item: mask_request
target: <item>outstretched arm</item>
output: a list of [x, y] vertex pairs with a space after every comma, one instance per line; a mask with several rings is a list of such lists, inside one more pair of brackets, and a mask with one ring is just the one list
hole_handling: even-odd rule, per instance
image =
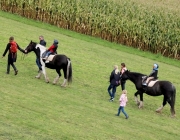
[[26, 53], [24, 52], [26, 51], [21, 48], [20, 47], [17, 43], [18, 50], [19, 50], [24, 53]]

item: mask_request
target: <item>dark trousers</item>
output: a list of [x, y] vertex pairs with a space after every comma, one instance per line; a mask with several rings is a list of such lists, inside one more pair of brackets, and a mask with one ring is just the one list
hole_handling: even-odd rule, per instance
[[15, 72], [17, 69], [14, 64], [13, 62], [8, 62], [7, 67], [7, 73], [11, 72], [10, 71], [10, 64], [13, 68]]
[[37, 58], [36, 59], [36, 63], [39, 69], [40, 71], [41, 69], [40, 60]]
[[125, 85], [126, 81], [121, 81], [121, 87], [122, 91], [125, 90]]
[[[110, 97], [113, 98], [115, 97], [116, 90], [116, 86], [111, 84], [110, 84], [108, 88], [108, 92]], [[111, 92], [111, 90], [112, 90], [112, 91]]]

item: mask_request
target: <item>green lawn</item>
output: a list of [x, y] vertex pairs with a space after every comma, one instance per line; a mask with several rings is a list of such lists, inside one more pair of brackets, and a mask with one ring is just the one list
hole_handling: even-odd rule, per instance
[[[180, 70], [179, 61], [173, 60], [149, 53], [136, 50], [132, 48], [112, 43], [73, 32], [61, 29], [45, 24], [22, 18], [14, 15], [10, 15], [0, 11], [0, 50], [2, 55], [9, 37], [13, 35], [18, 44], [24, 49], [31, 40], [39, 42], [38, 36], [43, 34], [47, 42], [47, 46], [51, 46], [53, 39], [59, 39], [59, 44], [58, 53], [65, 54], [72, 59], [73, 77], [73, 83], [65, 88], [59, 87], [63, 80], [62, 76], [57, 85], [52, 85], [52, 81], [57, 75], [54, 70], [46, 69], [51, 82], [49, 84], [45, 83], [43, 76], [40, 80], [34, 78], [38, 69], [35, 63], [35, 55], [33, 52], [29, 54], [23, 59], [22, 54], [18, 51], [18, 60], [16, 64], [19, 71], [18, 75], [14, 77], [14, 73], [11, 66], [11, 71], [10, 75], [6, 75], [7, 56], [0, 60], [1, 65], [0, 76], [0, 81], [1, 85], [0, 92], [0, 139], [5, 140], [79, 140], [96, 140], [94, 139], [103, 140], [134, 140], [138, 139], [149, 140], [161, 139], [159, 140], [179, 139], [180, 125], [179, 117], [180, 113], [179, 92], [180, 87], [178, 75]], [[119, 86], [116, 93], [115, 102], [108, 102], [109, 97], [107, 91], [109, 76], [115, 64], [120, 65], [121, 62], [125, 62], [128, 68], [132, 71], [148, 74], [151, 72], [152, 66], [155, 62], [159, 64], [159, 80], [169, 80], [176, 86], [177, 90], [176, 103], [175, 107], [176, 111], [176, 118], [171, 118], [169, 105], [166, 106], [161, 114], [157, 114], [155, 111], [162, 103], [163, 96], [153, 97], [144, 94], [144, 108], [139, 110], [134, 100], [135, 87], [129, 80], [126, 85], [128, 92], [128, 103], [125, 109], [130, 117], [126, 121], [122, 113], [120, 117], [115, 117], [119, 104], [118, 99], [122, 91]]]

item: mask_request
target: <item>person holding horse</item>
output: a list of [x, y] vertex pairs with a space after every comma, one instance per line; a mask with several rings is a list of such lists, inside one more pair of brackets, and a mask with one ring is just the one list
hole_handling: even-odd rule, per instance
[[153, 64], [153, 70], [152, 71], [147, 78], [147, 81], [146, 78], [144, 79], [143, 84], [145, 86], [147, 86], [147, 84], [150, 80], [159, 78], [157, 77], [158, 73], [158, 68], [159, 68], [158, 64]]
[[[39, 40], [40, 40], [39, 44], [44, 46], [45, 48], [46, 46], [46, 41], [44, 40], [44, 36], [40, 35], [42, 36], [39, 36]], [[41, 70], [40, 58], [36, 57], [36, 63], [39, 69], [38, 72]]]
[[12, 35], [9, 39], [9, 43], [8, 43], [4, 52], [2, 56], [2, 58], [5, 57], [6, 54], [9, 50], [8, 59], [7, 70], [6, 74], [9, 74], [10, 72], [10, 65], [12, 66], [15, 72], [15, 75], [19, 74], [18, 73], [18, 71], [15, 65], [14, 66], [14, 62], [16, 62], [17, 58], [17, 50], [18, 48], [21, 52], [25, 53], [23, 49], [21, 49], [17, 43], [15, 41], [13, 36]]
[[42, 58], [46, 60], [46, 63], [50, 62], [48, 61], [47, 60], [48, 56], [51, 54], [56, 54], [57, 52], [56, 51], [58, 47], [58, 40], [55, 39], [53, 43], [48, 49], [44, 58]]
[[[123, 73], [127, 70], [125, 63], [121, 63], [120, 77], [121, 77]], [[121, 87], [122, 91], [125, 90], [125, 85], [126, 81], [121, 79], [120, 83], [121, 81]]]
[[114, 99], [116, 91], [116, 87], [119, 86], [120, 82], [119, 83], [120, 79], [120, 72], [117, 65], [116, 66], [115, 64], [114, 69], [111, 73], [110, 78], [110, 84], [108, 88], [108, 92], [110, 96], [110, 101], [114, 101]]

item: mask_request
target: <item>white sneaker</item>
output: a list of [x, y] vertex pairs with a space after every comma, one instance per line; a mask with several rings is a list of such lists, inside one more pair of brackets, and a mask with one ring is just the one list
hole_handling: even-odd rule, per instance
[[46, 59], [45, 63], [49, 63], [48, 59], [47, 61]]

